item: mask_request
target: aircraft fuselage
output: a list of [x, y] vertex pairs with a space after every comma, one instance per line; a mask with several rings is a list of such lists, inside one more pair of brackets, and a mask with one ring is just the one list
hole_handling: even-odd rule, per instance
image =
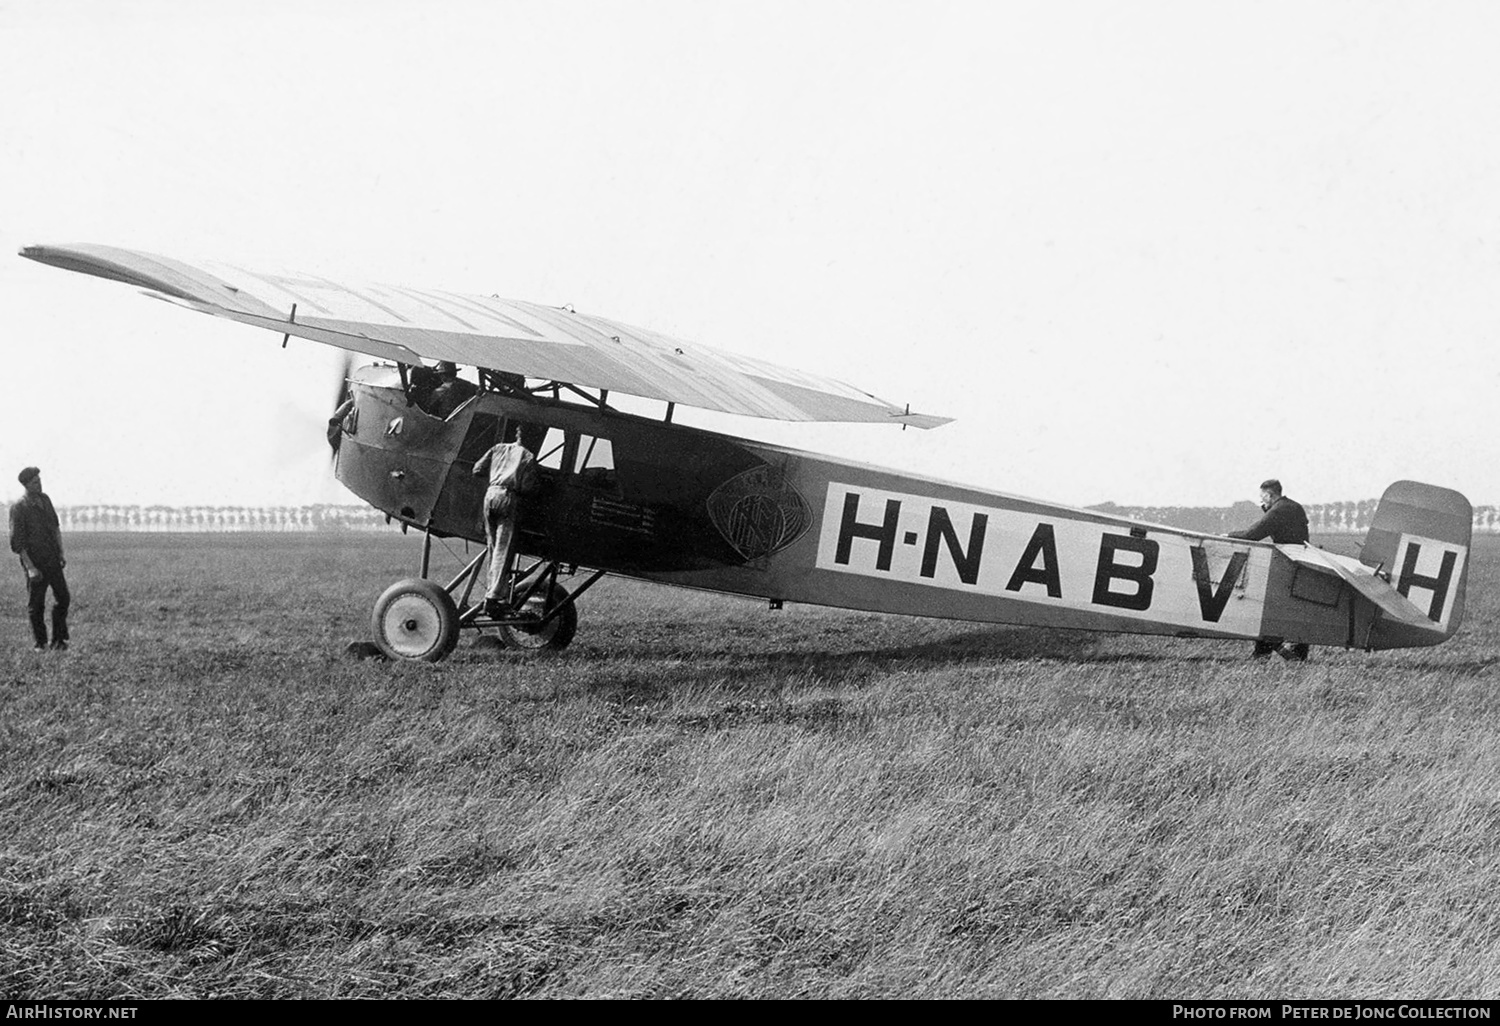
[[1278, 638], [1315, 644], [1371, 647], [1432, 642], [1398, 635], [1336, 582], [1305, 571], [1270, 544], [1209, 536], [959, 485], [573, 403], [484, 392], [444, 421], [409, 405], [398, 383], [369, 374], [355, 385], [356, 410], [346, 421], [336, 472], [349, 489], [395, 518], [437, 534], [483, 541], [481, 506], [486, 482], [472, 474], [473, 462], [496, 441], [519, 439], [539, 457], [541, 484], [520, 505], [517, 547], [528, 555], [666, 583], [792, 602], [964, 620], [1210, 638]]

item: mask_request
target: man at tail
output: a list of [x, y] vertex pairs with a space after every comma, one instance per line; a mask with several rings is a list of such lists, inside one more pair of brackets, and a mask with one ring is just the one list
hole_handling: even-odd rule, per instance
[[[1267, 479], [1260, 484], [1262, 517], [1250, 527], [1240, 531], [1230, 532], [1229, 537], [1247, 540], [1269, 540], [1278, 544], [1307, 544], [1310, 536], [1308, 517], [1302, 505], [1283, 495], [1281, 482], [1277, 479]], [[1257, 641], [1252, 652], [1253, 658], [1265, 658], [1276, 652], [1289, 660], [1306, 661], [1310, 650], [1307, 644], [1284, 646], [1280, 638], [1264, 638]]]

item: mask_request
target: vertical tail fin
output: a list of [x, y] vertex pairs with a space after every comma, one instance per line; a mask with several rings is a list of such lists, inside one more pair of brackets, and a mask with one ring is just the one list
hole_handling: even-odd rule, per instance
[[[1381, 499], [1359, 558], [1387, 578], [1397, 591], [1424, 612], [1440, 635], [1434, 640], [1444, 640], [1455, 633], [1462, 623], [1473, 515], [1469, 501], [1457, 491], [1411, 481], [1399, 481], [1388, 487]], [[1394, 622], [1381, 622], [1375, 628], [1371, 647], [1383, 648], [1434, 643], [1405, 636], [1413, 633], [1413, 628]]]

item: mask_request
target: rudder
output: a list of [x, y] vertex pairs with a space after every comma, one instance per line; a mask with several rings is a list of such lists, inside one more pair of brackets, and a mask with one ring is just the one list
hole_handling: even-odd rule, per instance
[[[1406, 480], [1393, 483], [1382, 495], [1359, 559], [1388, 579], [1394, 588], [1426, 614], [1444, 639], [1456, 632], [1462, 622], [1473, 516], [1472, 506], [1461, 493], [1448, 489]], [[1377, 633], [1398, 633], [1398, 624], [1382, 624]], [[1390, 636], [1372, 647], [1385, 647], [1399, 639]]]

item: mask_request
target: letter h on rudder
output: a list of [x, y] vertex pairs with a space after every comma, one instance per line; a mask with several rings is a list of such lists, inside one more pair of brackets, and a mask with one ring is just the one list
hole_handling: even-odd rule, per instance
[[[1404, 557], [1400, 561], [1401, 568], [1396, 583], [1397, 592], [1409, 599], [1412, 588], [1431, 592], [1432, 596], [1427, 612], [1428, 619], [1440, 624], [1446, 624], [1445, 613], [1449, 592], [1458, 562], [1459, 551], [1453, 548], [1441, 547], [1439, 543], [1424, 542], [1413, 538], [1403, 537], [1402, 541], [1405, 545]], [[1418, 573], [1417, 569], [1424, 543], [1442, 549], [1441, 561], [1435, 577]]]

